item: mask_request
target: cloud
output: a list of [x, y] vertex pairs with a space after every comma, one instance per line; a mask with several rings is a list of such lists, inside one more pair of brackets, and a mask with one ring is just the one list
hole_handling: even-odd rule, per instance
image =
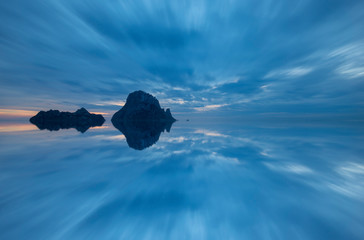
[[279, 171], [291, 173], [302, 175], [308, 174], [312, 174], [313, 172], [314, 171], [305, 166], [298, 164], [294, 163], [278, 165], [270, 163], [265, 162], [264, 164], [269, 168], [276, 171]]
[[[360, 94], [364, 88], [362, 80], [364, 74], [362, 16], [363, 1], [351, 1], [347, 3], [336, 1], [329, 7], [312, 0], [307, 0], [301, 3], [285, 0], [280, 4], [275, 5], [269, 0], [263, 0], [258, 7], [253, 0], [243, 1], [231, 0], [228, 5], [218, 1], [199, 0], [195, 2], [158, 0], [152, 4], [148, 1], [117, 1], [103, 2], [92, 0], [85, 2], [67, 0], [60, 2], [35, 0], [31, 2], [24, 0], [14, 2], [0, 3], [0, 80], [0, 107], [17, 109], [53, 107], [72, 109], [86, 104], [107, 109], [113, 109], [121, 106], [128, 93], [140, 89], [155, 94], [158, 99], [180, 112], [187, 111], [209, 112], [222, 110], [225, 105], [237, 110], [248, 107], [264, 111], [290, 103], [307, 104], [307, 98], [312, 102], [311, 109], [320, 104], [334, 109], [346, 105], [360, 107], [364, 101]], [[341, 81], [353, 78], [357, 81]]]
[[348, 78], [358, 78], [364, 76], [364, 42], [355, 43], [343, 46], [335, 50], [328, 54], [328, 59], [335, 60], [340, 63], [336, 70], [337, 73]]
[[313, 71], [313, 68], [307, 67], [295, 67], [293, 68], [277, 70], [272, 71], [263, 77], [265, 78], [296, 78], [304, 76], [308, 74]]
[[208, 105], [201, 107], [195, 107], [194, 109], [197, 111], [208, 111], [215, 110], [222, 107], [229, 105], [227, 104], [217, 104], [215, 105]]
[[355, 78], [364, 77], [364, 66], [362, 67], [356, 67], [355, 65], [349, 64], [345, 64], [347, 65], [341, 65], [338, 69], [337, 67], [337, 72], [342, 75], [344, 75], [350, 78]]
[[93, 103], [94, 105], [99, 106], [121, 106], [121, 107], [125, 105], [125, 101], [103, 101], [101, 102]]
[[364, 199], [364, 186], [363, 182], [364, 176], [364, 165], [360, 163], [352, 162], [345, 162], [336, 168], [336, 172], [340, 175], [335, 181], [327, 182], [327, 186], [334, 191], [351, 198], [353, 197], [361, 199]]
[[218, 137], [229, 137], [225, 135], [214, 131], [202, 129], [198, 129], [193, 133], [198, 133], [203, 134], [207, 136]]
[[177, 104], [182, 105], [187, 103], [186, 101], [181, 98], [173, 98], [171, 99], [163, 99], [159, 102], [162, 104]]

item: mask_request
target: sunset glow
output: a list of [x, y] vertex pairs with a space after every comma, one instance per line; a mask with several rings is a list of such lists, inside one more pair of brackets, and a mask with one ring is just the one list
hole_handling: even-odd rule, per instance
[[24, 110], [14, 109], [0, 109], [0, 117], [29, 117], [33, 116], [37, 114], [37, 111]]

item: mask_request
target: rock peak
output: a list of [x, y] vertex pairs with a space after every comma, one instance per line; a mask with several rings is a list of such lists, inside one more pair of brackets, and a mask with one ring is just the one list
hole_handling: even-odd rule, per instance
[[82, 107], [83, 108], [78, 109], [75, 113], [78, 114], [90, 114], [86, 109]]
[[126, 101], [126, 104], [131, 105], [141, 104], [148, 105], [154, 105], [158, 108], [160, 108], [160, 105], [158, 100], [153, 96], [152, 95], [141, 90], [137, 90], [139, 91], [135, 91], [129, 94]]
[[177, 121], [173, 118], [169, 108], [165, 111], [161, 108], [159, 102], [155, 97], [150, 94], [140, 90], [130, 93], [128, 96], [125, 105], [119, 111], [114, 114], [112, 118], [112, 122], [129, 121], [153, 121], [172, 122]]

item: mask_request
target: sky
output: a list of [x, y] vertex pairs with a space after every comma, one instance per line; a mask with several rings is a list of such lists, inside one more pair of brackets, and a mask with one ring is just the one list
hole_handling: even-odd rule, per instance
[[85, 107], [92, 112], [112, 113], [120, 109], [129, 93], [140, 89], [155, 95], [163, 107], [169, 107], [176, 114], [242, 115], [246, 113], [310, 113], [314, 114], [351, 113], [364, 113], [364, 0], [260, 0], [226, 0], [222, 1], [208, 0], [179, 1], [169, 0], [91, 0], [85, 1], [63, 0], [6, 0], [0, 2], [0, 116], [30, 114], [41, 110], [56, 109], [73, 111], [80, 107]]

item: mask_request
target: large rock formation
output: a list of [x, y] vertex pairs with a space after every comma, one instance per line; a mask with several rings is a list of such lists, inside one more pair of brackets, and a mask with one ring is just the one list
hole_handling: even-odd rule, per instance
[[134, 149], [141, 150], [150, 146], [157, 142], [161, 133], [166, 130], [169, 132], [172, 124], [177, 120], [173, 118], [169, 109], [165, 110], [161, 108], [158, 100], [151, 95], [142, 91], [136, 91], [129, 94], [125, 106], [113, 115], [113, 116], [111, 121], [115, 127], [123, 133], [129, 146]]
[[105, 121], [104, 117], [99, 114], [92, 114], [88, 112], [85, 108], [82, 108], [77, 110], [77, 111], [73, 113], [67, 112], [61, 112], [57, 110], [41, 111], [36, 115], [30, 118], [30, 122], [34, 124], [41, 130], [46, 129], [52, 131], [57, 131], [60, 129], [65, 129], [74, 128], [79, 131], [83, 133], [87, 131], [91, 127], [102, 126]]
[[151, 95], [142, 91], [136, 91], [129, 94], [126, 101], [125, 105], [117, 112], [113, 115], [112, 120], [113, 123], [117, 122], [126, 121], [150, 121], [169, 122], [173, 122], [177, 120], [173, 118], [169, 109], [166, 109], [166, 111], [160, 107], [159, 101]]

